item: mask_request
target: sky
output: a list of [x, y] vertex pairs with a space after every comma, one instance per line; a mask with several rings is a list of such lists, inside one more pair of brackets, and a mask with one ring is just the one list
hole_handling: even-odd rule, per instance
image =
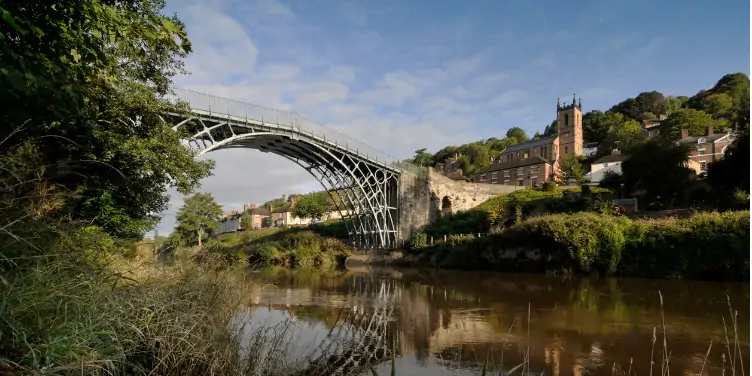
[[[194, 51], [185, 61], [190, 75], [176, 77], [174, 86], [298, 113], [318, 123], [337, 130], [391, 155], [406, 159], [423, 147], [432, 153], [443, 147], [503, 136], [510, 127], [519, 126], [532, 135], [555, 119], [555, 100], [570, 101], [574, 92], [582, 99], [583, 110], [605, 109], [642, 91], [658, 90], [667, 95], [691, 95], [714, 84], [724, 73], [750, 72], [750, 6], [747, 0], [720, 0], [716, 2], [693, 0], [583, 0], [579, 1], [503, 0], [168, 0], [166, 13], [176, 13], [185, 23]], [[231, 149], [212, 152], [203, 157], [216, 160], [214, 176], [203, 180], [200, 191], [212, 193], [225, 210], [241, 209], [245, 202], [261, 203], [284, 194], [305, 193], [321, 189], [315, 179], [297, 165], [281, 157], [254, 150]], [[174, 226], [174, 214], [182, 204], [183, 196], [170, 189], [170, 206], [158, 228], [160, 234], [168, 234]]]

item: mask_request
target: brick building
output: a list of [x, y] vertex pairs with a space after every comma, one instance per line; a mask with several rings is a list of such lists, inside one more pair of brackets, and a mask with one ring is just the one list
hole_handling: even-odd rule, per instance
[[709, 126], [706, 130], [705, 135], [699, 136], [689, 136], [688, 129], [682, 129], [681, 138], [678, 142], [691, 147], [689, 167], [694, 169], [699, 174], [703, 174], [707, 172], [707, 165], [712, 162], [722, 159], [727, 148], [733, 141], [733, 136], [728, 132], [715, 133], [713, 127]]
[[562, 105], [557, 99], [557, 128], [558, 132], [556, 136], [540, 138], [513, 145], [502, 151], [499, 161], [477, 172], [473, 177], [473, 181], [480, 183], [502, 184], [524, 186], [538, 186], [544, 182], [552, 179], [561, 159], [571, 155], [583, 155], [583, 137], [581, 99], [579, 103], [574, 96], [571, 105]]

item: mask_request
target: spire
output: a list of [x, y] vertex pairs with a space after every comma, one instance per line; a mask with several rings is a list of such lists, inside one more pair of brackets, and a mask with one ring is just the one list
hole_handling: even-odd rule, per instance
[[576, 93], [573, 93], [573, 99], [572, 106], [575, 106], [576, 104]]
[[559, 110], [561, 106], [560, 103], [560, 98], [557, 97], [557, 111]]
[[581, 98], [579, 98], [578, 102], [578, 106], [580, 109], [580, 110], [582, 109], [582, 105]]

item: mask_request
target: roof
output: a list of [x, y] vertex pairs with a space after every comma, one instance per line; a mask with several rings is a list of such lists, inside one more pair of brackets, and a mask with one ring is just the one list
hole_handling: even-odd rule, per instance
[[275, 208], [272, 209], [271, 213], [280, 213], [291, 212], [291, 205], [287, 205]]
[[599, 159], [592, 163], [593, 164], [600, 164], [607, 163], [624, 161], [630, 157], [630, 155], [608, 155]]
[[511, 152], [525, 149], [533, 147], [545, 145], [553, 143], [558, 136], [550, 136], [548, 137], [544, 137], [512, 145], [503, 150], [502, 153]]
[[516, 168], [539, 164], [548, 163], [548, 161], [543, 158], [538, 156], [533, 157], [509, 162], [497, 163], [491, 165], [478, 171], [475, 175], [489, 172]]
[[707, 136], [691, 136], [680, 140], [679, 142], [682, 143], [692, 143], [696, 144], [699, 140], [703, 138], [706, 140], [705, 143], [709, 143], [717, 141], [729, 135], [728, 133], [714, 133], [713, 135]]
[[271, 212], [267, 209], [262, 207], [255, 207], [257, 208], [252, 208], [247, 211], [249, 214], [256, 215], [269, 215], [270, 213]]
[[597, 142], [588, 142], [583, 144], [583, 148], [595, 148], [599, 146], [599, 143]]

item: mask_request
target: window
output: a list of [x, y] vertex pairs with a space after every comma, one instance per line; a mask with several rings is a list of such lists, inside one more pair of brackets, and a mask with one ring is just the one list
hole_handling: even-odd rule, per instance
[[510, 171], [504, 171], [503, 173], [505, 178], [511, 177], [510, 176]]
[[706, 143], [706, 139], [704, 138], [699, 138], [697, 143], [699, 144], [703, 144]]
[[518, 168], [517, 173], [518, 176], [522, 176], [524, 172], [524, 168]]
[[699, 149], [698, 151], [698, 155], [702, 156], [706, 154], [705, 149]]
[[703, 172], [707, 172], [707, 162], [701, 162], [700, 165], [701, 171]]
[[565, 146], [564, 149], [564, 154], [567, 154], [568, 152], [568, 146]]
[[569, 125], [569, 114], [564, 114], [564, 125], [567, 126]]
[[481, 174], [479, 178], [480, 181], [485, 181], [487, 176], [486, 174]]
[[604, 166], [604, 168], [609, 166], [609, 163], [604, 163], [603, 168]]
[[504, 180], [504, 183], [502, 184], [508, 185], [509, 184], [509, 180]]
[[520, 179], [516, 182], [518, 182], [518, 186], [522, 186], [523, 185], [523, 181], [524, 180]]
[[492, 180], [496, 180], [498, 177], [498, 172], [492, 172], [491, 174], [491, 178]]

